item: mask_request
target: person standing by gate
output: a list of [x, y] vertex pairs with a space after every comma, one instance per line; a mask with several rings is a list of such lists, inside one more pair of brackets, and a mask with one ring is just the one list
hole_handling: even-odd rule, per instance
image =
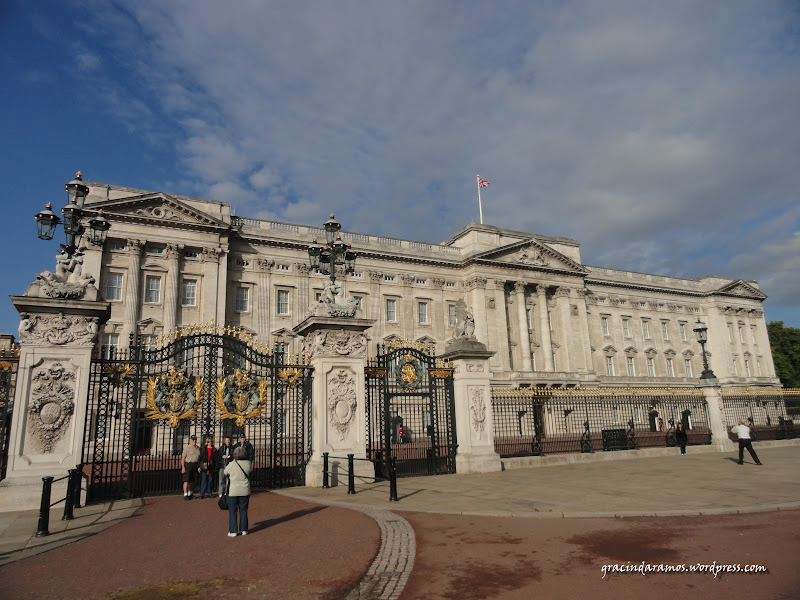
[[218, 486], [218, 492], [219, 496], [222, 496], [224, 491], [224, 470], [228, 465], [232, 459], [233, 452], [233, 448], [230, 437], [225, 437], [222, 445], [219, 450], [219, 461], [217, 465], [219, 469]]
[[201, 453], [200, 466], [201, 483], [200, 492], [200, 499], [204, 499], [207, 493], [209, 497], [213, 496], [213, 478], [219, 462], [219, 454], [216, 448], [214, 448], [212, 437], [207, 437], [205, 445]]
[[191, 500], [194, 486], [199, 471], [198, 464], [201, 454], [200, 450], [197, 446], [197, 436], [192, 434], [189, 445], [184, 448], [181, 458], [181, 469], [183, 485], [184, 499]]
[[676, 429], [675, 434], [676, 442], [680, 447], [681, 451], [681, 455], [686, 455], [686, 448], [688, 441], [688, 435], [686, 431], [683, 426], [683, 423], [678, 423]]
[[[225, 468], [224, 473], [229, 479], [228, 503], [229, 519], [229, 537], [235, 537], [239, 530], [243, 536], [248, 534], [248, 514], [250, 491], [250, 485], [249, 476], [252, 471], [252, 464], [247, 458], [247, 450], [242, 445], [233, 451], [233, 461]], [[238, 524], [237, 521], [237, 511], [238, 513]]]
[[255, 453], [253, 445], [247, 440], [245, 432], [239, 433], [238, 443], [234, 447], [234, 453], [237, 448], [242, 447], [246, 450], [246, 459], [252, 463], [255, 457]]
[[739, 457], [738, 464], [743, 465], [743, 457], [744, 449], [746, 448], [754, 461], [756, 465], [762, 465], [752, 446], [751, 431], [746, 419], [742, 419], [737, 426], [735, 426], [730, 430], [737, 435], [739, 444]]

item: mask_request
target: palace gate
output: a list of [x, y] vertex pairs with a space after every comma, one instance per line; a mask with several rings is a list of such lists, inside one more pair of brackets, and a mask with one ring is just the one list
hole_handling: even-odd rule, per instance
[[132, 346], [128, 356], [122, 359], [102, 347], [91, 368], [82, 460], [83, 473], [88, 477], [88, 498], [94, 500], [143, 495], [178, 493], [182, 490], [180, 467], [181, 453], [192, 435], [198, 436], [198, 446], [202, 448], [207, 437], [212, 437], [217, 448], [229, 436], [235, 445], [239, 432], [245, 432], [256, 452], [251, 484], [254, 488], [273, 488], [305, 484], [305, 469], [311, 450], [310, 411], [312, 370], [307, 364], [288, 364], [282, 348], [273, 351], [257, 346], [246, 333], [226, 328], [221, 332], [215, 326], [182, 328], [164, 344], [154, 347]]
[[385, 466], [390, 457], [395, 457], [398, 477], [455, 473], [457, 447], [453, 390], [453, 370], [420, 347], [405, 347], [390, 349], [379, 345], [376, 359], [370, 361], [365, 369], [367, 398], [366, 416], [367, 440], [367, 456], [375, 462], [377, 473], [381, 468], [386, 475]]

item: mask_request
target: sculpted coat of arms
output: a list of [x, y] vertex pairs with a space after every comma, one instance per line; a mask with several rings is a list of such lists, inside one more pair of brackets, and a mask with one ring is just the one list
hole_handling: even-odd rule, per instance
[[247, 371], [237, 369], [232, 375], [217, 380], [217, 388], [216, 401], [222, 419], [235, 419], [238, 427], [244, 426], [246, 420], [259, 417], [267, 391], [267, 381], [255, 377]]
[[418, 389], [422, 378], [420, 361], [409, 352], [403, 357], [403, 361], [396, 371], [396, 381], [400, 388], [406, 391], [412, 391]]
[[150, 377], [148, 381], [146, 419], [166, 419], [170, 427], [174, 429], [178, 427], [181, 420], [196, 416], [202, 396], [205, 380], [186, 374], [184, 369], [178, 369], [173, 365], [168, 372], [163, 374], [159, 377]]

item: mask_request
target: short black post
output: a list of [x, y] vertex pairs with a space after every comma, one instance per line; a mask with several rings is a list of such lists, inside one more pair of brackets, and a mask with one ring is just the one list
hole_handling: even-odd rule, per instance
[[323, 456], [323, 476], [322, 487], [327, 490], [330, 487], [329, 482], [329, 453], [324, 451]]
[[389, 474], [390, 476], [390, 496], [389, 501], [399, 501], [398, 497], [397, 488], [396, 458], [397, 457], [392, 456], [390, 460]]
[[42, 477], [43, 484], [38, 523], [36, 537], [41, 537], [50, 535], [49, 528], [49, 521], [51, 490], [54, 477], [50, 476]]
[[64, 509], [62, 520], [71, 520], [74, 518], [73, 511], [74, 489], [76, 478], [75, 476], [77, 472], [76, 468], [68, 470], [67, 485], [67, 489], [65, 498]]
[[81, 508], [81, 493], [82, 469], [82, 465], [76, 465], [75, 470], [76, 470], [75, 479], [73, 503], [73, 508]]
[[348, 460], [348, 495], [354, 494], [356, 493], [355, 488], [354, 465], [354, 454], [347, 454]]

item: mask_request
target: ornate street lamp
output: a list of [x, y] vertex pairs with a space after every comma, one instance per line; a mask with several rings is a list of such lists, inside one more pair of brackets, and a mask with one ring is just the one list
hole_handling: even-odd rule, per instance
[[342, 241], [340, 233], [341, 225], [331, 213], [329, 220], [323, 225], [327, 242], [324, 246], [319, 244], [315, 237], [308, 249], [310, 268], [317, 269], [323, 274], [330, 276], [330, 288], [334, 288], [336, 280], [335, 266], [345, 266], [345, 273], [349, 274], [354, 272], [356, 257], [356, 252], [351, 249], [350, 245]]
[[701, 350], [704, 369], [700, 377], [701, 380], [706, 379], [716, 379], [714, 372], [709, 367], [705, 349], [705, 345], [708, 339], [708, 333], [707, 335], [708, 328], [699, 318], [693, 329], [701, 346]]
[[82, 222], [85, 217], [94, 216], [89, 222], [89, 242], [100, 247], [105, 241], [110, 224], [101, 211], [84, 210], [83, 206], [90, 188], [82, 182], [81, 172], [77, 172], [75, 179], [65, 185], [68, 201], [67, 205], [62, 209], [63, 221], [53, 212], [51, 203], [47, 203], [45, 209], [35, 215], [38, 231], [38, 238], [45, 240], [52, 240], [57, 224], [62, 223], [66, 238], [66, 244], [60, 244], [62, 253], [71, 258], [78, 250], [85, 228]]

